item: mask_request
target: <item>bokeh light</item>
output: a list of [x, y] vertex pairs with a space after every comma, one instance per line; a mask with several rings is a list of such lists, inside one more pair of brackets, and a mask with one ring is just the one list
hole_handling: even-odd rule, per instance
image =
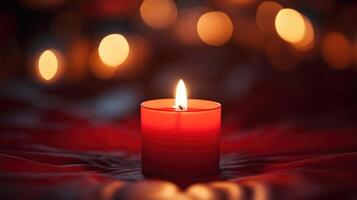
[[283, 7], [279, 4], [273, 1], [263, 1], [258, 7], [256, 13], [256, 21], [259, 28], [259, 29], [265, 33], [270, 34], [275, 33], [275, 20], [276, 16], [278, 13]]
[[147, 25], [153, 28], [163, 28], [168, 26], [175, 22], [175, 21], [177, 17], [177, 7], [174, 1], [170, 0], [144, 0], [141, 5], [140, 8], [140, 13], [143, 20]]
[[123, 63], [127, 58], [129, 54], [129, 45], [126, 39], [123, 35], [119, 34], [110, 34], [102, 39], [98, 48], [99, 55], [102, 61], [102, 62], [111, 67], [115, 67]]
[[109, 200], [113, 199], [114, 193], [125, 185], [125, 183], [120, 181], [113, 181], [104, 185], [100, 192], [100, 199], [105, 200]]
[[252, 191], [252, 199], [259, 200], [266, 200], [271, 199], [272, 195], [271, 194], [271, 188], [266, 184], [262, 182], [252, 180], [245, 183], [244, 185], [250, 187]]
[[54, 80], [54, 79], [56, 75], [59, 70], [59, 59], [58, 59], [54, 50], [45, 50], [40, 56], [38, 62], [38, 72], [40, 76], [43, 80], [48, 81]]
[[193, 199], [220, 199], [221, 196], [219, 195], [222, 194], [218, 192], [210, 188], [210, 187], [203, 184], [194, 184], [187, 188], [186, 193]]
[[307, 51], [311, 49], [313, 47], [314, 43], [314, 39], [315, 35], [313, 26], [310, 20], [305, 16], [304, 17], [305, 27], [306, 27], [304, 36], [302, 40], [298, 42], [293, 44], [293, 46], [297, 49], [301, 51]]
[[275, 27], [278, 34], [282, 39], [290, 43], [297, 43], [303, 40], [305, 35], [305, 22], [303, 16], [297, 11], [293, 9], [287, 8], [279, 11], [275, 19]]
[[202, 15], [199, 19], [197, 25], [197, 32], [202, 41], [207, 44], [213, 46], [220, 46], [224, 44], [231, 38], [233, 31], [233, 26], [232, 22], [230, 18], [226, 13], [218, 11], [211, 11], [213, 12], [208, 12]]
[[128, 55], [124, 62], [123, 62], [117, 67], [111, 67], [104, 63], [100, 57], [98, 51], [92, 51], [89, 59], [90, 71], [97, 77], [101, 79], [107, 79], [115, 77], [121, 77], [121, 79], [129, 79], [137, 77], [141, 75], [144, 71], [147, 63], [150, 58], [151, 52], [151, 44], [144, 37], [135, 35], [130, 35], [132, 36], [127, 37], [127, 41], [130, 47], [130, 50]]
[[332, 32], [327, 34], [326, 34], [322, 41], [321, 47], [321, 51], [323, 58], [328, 65], [335, 69], [344, 69], [348, 67], [348, 65], [350, 65], [352, 61], [352, 45], [348, 39], [347, 40], [346, 36], [341, 33], [337, 32]]
[[176, 195], [180, 193], [180, 189], [174, 184], [170, 182], [166, 181], [156, 180], [152, 180], [148, 181], [139, 181], [132, 184], [128, 184], [122, 189], [118, 191], [114, 194], [113, 199], [143, 199], [156, 200], [175, 199]]

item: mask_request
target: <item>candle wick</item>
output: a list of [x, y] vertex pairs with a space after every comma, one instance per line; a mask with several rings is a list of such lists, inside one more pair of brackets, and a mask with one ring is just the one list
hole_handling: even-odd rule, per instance
[[178, 106], [180, 110], [183, 110], [183, 107], [180, 105]]

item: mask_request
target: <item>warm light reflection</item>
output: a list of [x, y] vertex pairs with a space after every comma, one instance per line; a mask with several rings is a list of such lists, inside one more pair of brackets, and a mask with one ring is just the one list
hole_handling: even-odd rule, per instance
[[111, 67], [115, 67], [123, 63], [127, 58], [129, 54], [129, 45], [126, 39], [123, 35], [119, 34], [110, 34], [102, 39], [98, 48], [99, 55], [102, 61], [102, 62]]
[[168, 26], [172, 24], [176, 20], [177, 16], [177, 8], [175, 2], [171, 0], [144, 0], [141, 5], [140, 8], [140, 13], [143, 20], [147, 25], [153, 28], [163, 28]]
[[203, 184], [194, 184], [187, 188], [186, 192], [190, 198], [191, 197], [193, 199], [213, 199], [218, 199], [218, 197], [217, 192], [216, 192], [210, 188], [210, 187]]
[[117, 191], [124, 186], [124, 183], [119, 181], [113, 181], [103, 186], [100, 193], [102, 195], [100, 195], [102, 200], [109, 200], [113, 199], [113, 197], [116, 191]]
[[314, 44], [314, 29], [312, 24], [310, 20], [305, 16], [302, 17], [304, 17], [305, 27], [306, 27], [304, 36], [302, 40], [298, 42], [293, 44], [293, 46], [297, 49], [302, 51], [306, 51], [312, 48]]
[[225, 13], [217, 11], [211, 11], [213, 12], [208, 12], [202, 15], [199, 19], [197, 25], [197, 32], [199, 36], [203, 42], [209, 45], [216, 46], [220, 46], [224, 44], [231, 38], [233, 31], [233, 25], [231, 20], [229, 16]]
[[180, 79], [177, 85], [176, 90], [175, 108], [178, 110], [187, 110], [187, 93], [185, 85], [182, 79]]
[[47, 50], [43, 52], [39, 58], [38, 65], [38, 70], [41, 77], [42, 78], [47, 81], [48, 81], [54, 78], [58, 70], [58, 66], [59, 66], [57, 57], [56, 57], [55, 53], [51, 50]]
[[153, 200], [176, 199], [177, 194], [180, 194], [180, 191], [178, 187], [173, 183], [166, 181], [153, 180], [149, 180], [147, 181], [140, 181], [132, 183], [127, 184], [126, 186], [115, 193], [112, 199], [124, 199], [141, 200], [148, 199]]
[[283, 7], [279, 4], [273, 1], [263, 1], [258, 7], [256, 13], [256, 22], [260, 30], [264, 32], [270, 34], [275, 33], [275, 20], [276, 16], [278, 13]]
[[266, 200], [270, 199], [271, 195], [271, 191], [267, 185], [261, 182], [255, 181], [249, 181], [244, 184], [244, 185], [250, 187], [252, 191], [252, 199], [259, 200]]
[[225, 193], [228, 198], [226, 199], [244, 199], [246, 198], [244, 189], [237, 184], [232, 182], [224, 181], [217, 181], [219, 182], [214, 182], [210, 183], [210, 187], [211, 187], [214, 189]]
[[287, 8], [288, 9], [284, 9], [280, 10], [275, 19], [275, 27], [278, 34], [282, 39], [290, 43], [297, 43], [303, 40], [305, 35], [305, 22], [303, 16], [297, 11], [296, 10]]
[[342, 33], [336, 32], [331, 32], [333, 33], [329, 33], [322, 39], [321, 52], [325, 62], [333, 68], [338, 69], [345, 69], [352, 61], [352, 46], [348, 39]]

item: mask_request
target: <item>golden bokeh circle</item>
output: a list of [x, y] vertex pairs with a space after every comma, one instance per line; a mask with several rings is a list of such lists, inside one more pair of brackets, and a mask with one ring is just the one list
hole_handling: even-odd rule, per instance
[[230, 18], [226, 13], [218, 11], [212, 11], [204, 14], [200, 17], [197, 23], [197, 32], [201, 40], [205, 43], [212, 46], [220, 46], [226, 43], [231, 37], [233, 33], [233, 24]]

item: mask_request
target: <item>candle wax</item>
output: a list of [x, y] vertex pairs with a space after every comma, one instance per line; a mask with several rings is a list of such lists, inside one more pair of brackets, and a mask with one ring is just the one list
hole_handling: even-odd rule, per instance
[[188, 100], [188, 110], [180, 110], [171, 107], [174, 105], [174, 99], [160, 99], [143, 102], [141, 106], [142, 149], [142, 169], [143, 173], [149, 175], [173, 177], [207, 176], [217, 174], [219, 167], [219, 146], [221, 114], [221, 108], [220, 104], [212, 101], [193, 99]]

